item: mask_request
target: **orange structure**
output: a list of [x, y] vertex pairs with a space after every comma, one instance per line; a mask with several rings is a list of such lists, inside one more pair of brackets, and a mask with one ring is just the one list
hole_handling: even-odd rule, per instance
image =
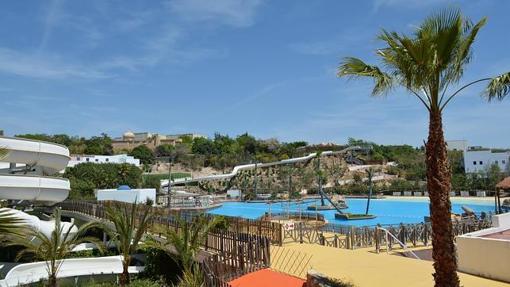
[[293, 276], [278, 272], [268, 269], [263, 269], [258, 271], [247, 274], [234, 280], [228, 283], [233, 287], [297, 287], [301, 287], [305, 286], [305, 281], [302, 279]]

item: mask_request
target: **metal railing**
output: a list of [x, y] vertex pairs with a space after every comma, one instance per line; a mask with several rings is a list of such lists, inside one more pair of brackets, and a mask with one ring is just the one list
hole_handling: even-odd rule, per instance
[[[402, 242], [397, 238], [390, 232], [386, 229], [382, 227], [375, 227], [377, 228], [376, 231], [383, 231], [386, 237], [386, 242], [390, 243], [389, 238], [392, 238], [403, 248], [404, 252], [408, 252], [416, 259], [420, 259], [413, 251], [408, 249], [407, 246], [407, 244]], [[391, 249], [389, 243], [387, 249], [387, 251], [388, 253]], [[380, 249], [381, 248], [376, 248], [377, 253], [379, 253]], [[378, 245], [377, 245], [378, 247], [380, 246]]]

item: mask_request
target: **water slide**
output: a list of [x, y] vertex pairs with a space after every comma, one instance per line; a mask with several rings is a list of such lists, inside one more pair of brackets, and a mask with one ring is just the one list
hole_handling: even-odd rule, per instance
[[[91, 275], [106, 274], [119, 274], [123, 272], [122, 263], [122, 256], [109, 256], [107, 257], [69, 259], [65, 260], [62, 264], [57, 275], [58, 278], [74, 277]], [[27, 284], [35, 283], [48, 278], [48, 275], [46, 262], [33, 262], [35, 263], [20, 264], [8, 271], [4, 279], [0, 281], [0, 287], [8, 287], [19, 286]], [[144, 267], [130, 266], [128, 270], [131, 273], [139, 273]], [[0, 270], [2, 267], [0, 264]]]
[[[185, 180], [181, 180], [177, 182], [172, 181], [170, 185], [184, 184], [193, 182], [212, 181], [220, 180], [229, 179], [237, 175], [241, 171], [248, 170], [252, 170], [256, 168], [261, 168], [275, 166], [280, 165], [284, 165], [308, 161], [318, 156], [329, 156], [333, 155], [344, 154], [350, 151], [360, 150], [362, 148], [358, 146], [352, 146], [339, 151], [325, 151], [321, 153], [311, 153], [305, 156], [282, 160], [280, 161], [265, 163], [259, 163], [239, 165], [233, 168], [232, 172], [225, 174], [213, 175], [201, 177], [194, 178]], [[168, 180], [161, 180], [161, 187], [168, 187]]]
[[[67, 179], [48, 176], [57, 173], [65, 168], [70, 158], [69, 151], [66, 147], [57, 144], [18, 138], [0, 137], [0, 147], [7, 150], [7, 154], [2, 158], [0, 158], [0, 200], [10, 200], [29, 201], [42, 204], [51, 204], [65, 200], [67, 198], [70, 188], [70, 184]], [[43, 221], [36, 217], [15, 209], [9, 210], [17, 217], [22, 219], [30, 227], [40, 231], [49, 236], [54, 228], [54, 221]], [[68, 230], [72, 225], [63, 221], [64, 226], [64, 230]]]

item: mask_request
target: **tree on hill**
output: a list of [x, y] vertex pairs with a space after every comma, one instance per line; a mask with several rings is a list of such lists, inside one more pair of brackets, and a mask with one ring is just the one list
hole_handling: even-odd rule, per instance
[[153, 152], [147, 146], [143, 145], [140, 145], [136, 147], [128, 154], [140, 160], [141, 163], [146, 165], [154, 163], [155, 157]]
[[175, 148], [173, 145], [169, 144], [163, 144], [156, 147], [155, 152], [157, 157], [171, 156], [175, 150]]
[[107, 135], [103, 133], [101, 136], [95, 136], [85, 141], [85, 147], [86, 145], [85, 151], [84, 149], [85, 154], [98, 155], [113, 155], [112, 139]]
[[65, 134], [57, 134], [53, 135], [41, 134], [21, 134], [15, 136], [17, 137], [31, 139], [35, 140], [51, 142], [67, 146], [69, 149], [71, 154], [80, 154], [103, 155], [109, 155], [113, 154], [112, 141], [108, 135], [103, 133], [99, 136], [94, 136], [88, 139], [81, 137], [73, 136], [69, 136]]

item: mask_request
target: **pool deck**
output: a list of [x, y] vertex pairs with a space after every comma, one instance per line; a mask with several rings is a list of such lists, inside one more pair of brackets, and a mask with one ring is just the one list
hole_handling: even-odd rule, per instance
[[[432, 274], [433, 268], [431, 261], [413, 259], [384, 253], [376, 254], [373, 248], [367, 249], [349, 250], [323, 246], [315, 244], [286, 243], [283, 248], [301, 252], [305, 252], [313, 256], [310, 263], [312, 268], [328, 276], [350, 282], [359, 287], [383, 286], [402, 287], [414, 286], [419, 287], [428, 287], [434, 285]], [[461, 286], [468, 287], [509, 287], [510, 283], [506, 283], [487, 279], [463, 273], [458, 273], [461, 281]]]
[[[464, 202], [462, 201], [471, 202], [490, 203], [494, 204], [494, 197], [492, 196], [480, 197], [476, 197], [472, 196], [468, 197], [454, 196], [455, 197], [450, 197], [451, 202]], [[384, 198], [378, 200], [395, 200], [410, 201], [414, 201], [419, 200], [417, 201], [429, 200], [429, 196], [387, 196]], [[501, 201], [502, 201], [506, 198], [501, 197]]]

